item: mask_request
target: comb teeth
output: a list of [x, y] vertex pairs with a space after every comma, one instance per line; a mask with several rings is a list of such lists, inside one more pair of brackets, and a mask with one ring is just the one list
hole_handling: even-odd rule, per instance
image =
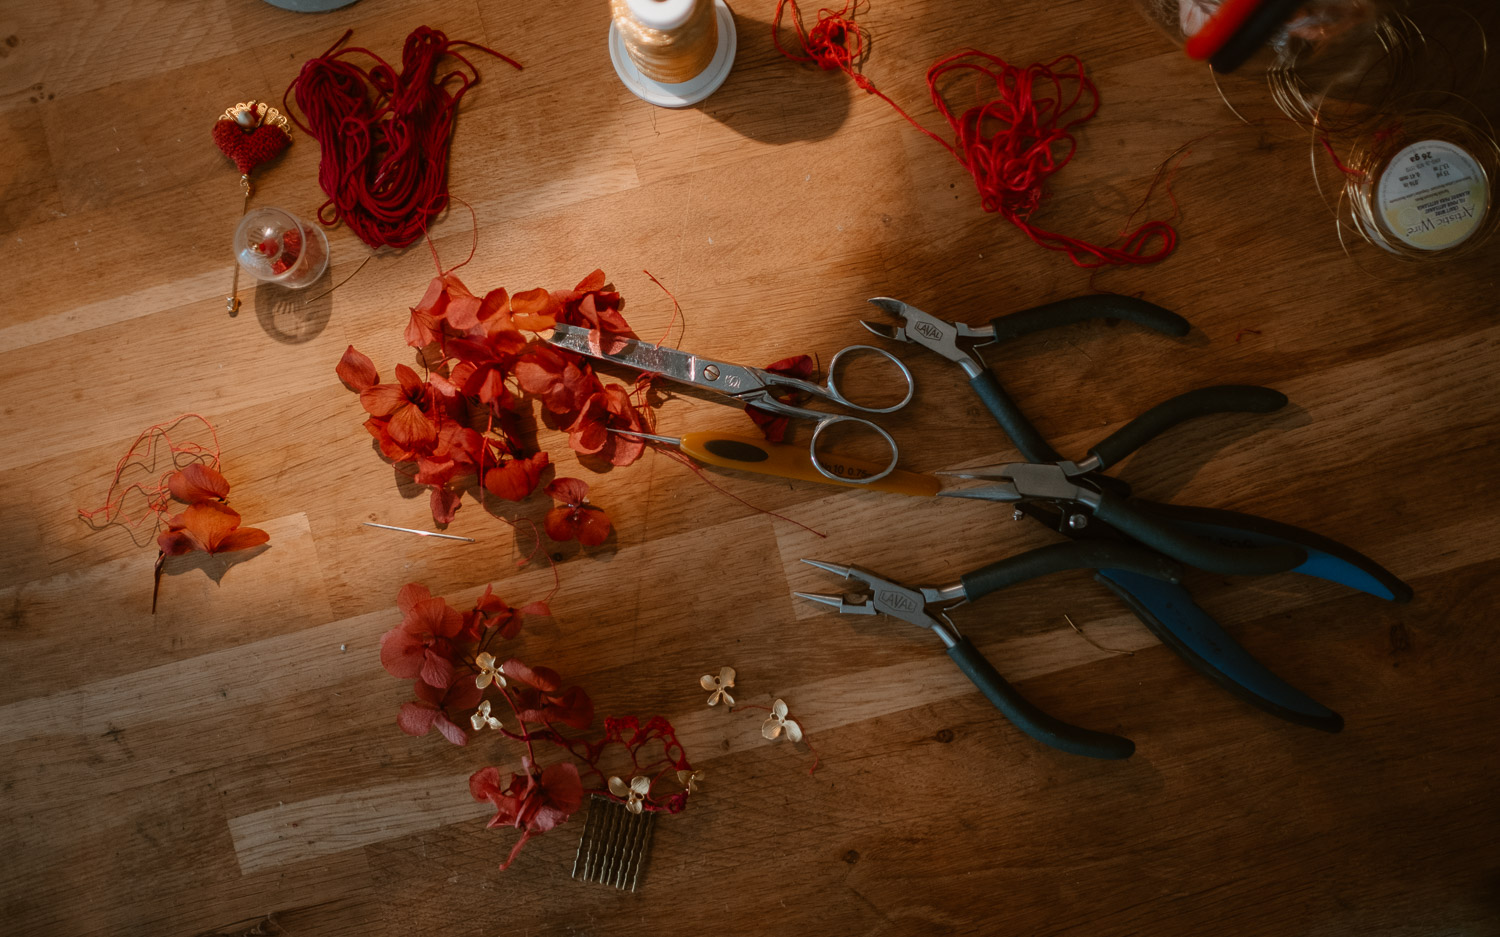
[[594, 793], [590, 798], [572, 874], [573, 878], [609, 885], [621, 890], [636, 891], [654, 823], [655, 813], [631, 814], [625, 804]]

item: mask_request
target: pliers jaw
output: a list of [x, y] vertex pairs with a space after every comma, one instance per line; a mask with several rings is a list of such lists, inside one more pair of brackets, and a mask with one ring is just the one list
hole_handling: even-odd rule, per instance
[[927, 604], [950, 598], [964, 599], [961, 593], [955, 595], [955, 589], [913, 589], [889, 580], [856, 566], [845, 566], [803, 558], [802, 562], [834, 574], [858, 581], [869, 587], [868, 595], [827, 594], [796, 592], [796, 596], [835, 608], [842, 614], [871, 615], [884, 614], [934, 631], [947, 646], [953, 646], [957, 639], [955, 628], [943, 612], [939, 612], [940, 619], [926, 612]]
[[902, 301], [886, 297], [877, 297], [868, 301], [902, 322], [898, 327], [861, 319], [861, 324], [872, 333], [890, 340], [914, 343], [929, 349], [960, 365], [971, 378], [984, 371], [984, 363], [972, 350], [960, 347], [959, 339], [977, 340], [985, 344], [993, 340], [993, 326], [977, 328], [940, 319]]
[[999, 484], [967, 489], [958, 489], [940, 492], [941, 496], [1008, 502], [1036, 500], [1080, 504], [1093, 508], [1099, 507], [1100, 492], [1079, 478], [1089, 469], [1071, 462], [1057, 463], [1012, 463], [975, 467], [937, 474], [966, 479], [999, 479]]

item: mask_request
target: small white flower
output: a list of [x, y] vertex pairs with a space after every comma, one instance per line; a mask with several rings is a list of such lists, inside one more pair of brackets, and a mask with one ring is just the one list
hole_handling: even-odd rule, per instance
[[491, 701], [483, 700], [479, 705], [477, 711], [471, 715], [471, 724], [475, 731], [480, 731], [487, 727], [496, 730], [501, 729], [501, 721], [491, 715]]
[[793, 742], [800, 742], [802, 738], [802, 732], [799, 725], [794, 721], [787, 718], [788, 709], [783, 700], [779, 699], [774, 701], [771, 713], [763, 725], [762, 734], [767, 739], [773, 740], [779, 737], [784, 729], [787, 737]]
[[734, 700], [727, 688], [734, 687], [735, 671], [732, 667], [724, 666], [717, 677], [707, 673], [700, 678], [700, 684], [703, 689], [711, 691], [707, 704], [714, 707], [722, 700], [730, 706], [734, 705]]
[[640, 814], [643, 809], [643, 802], [650, 789], [651, 783], [649, 778], [639, 775], [632, 778], [628, 786], [620, 777], [611, 777], [608, 782], [609, 790], [617, 797], [624, 798], [626, 807], [631, 813]]

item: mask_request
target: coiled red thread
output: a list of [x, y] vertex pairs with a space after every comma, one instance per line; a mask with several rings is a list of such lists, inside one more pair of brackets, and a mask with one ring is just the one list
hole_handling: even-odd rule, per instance
[[[1120, 246], [1106, 247], [1038, 227], [1029, 220], [1043, 201], [1045, 180], [1063, 168], [1075, 155], [1077, 144], [1070, 131], [1094, 116], [1099, 106], [1098, 90], [1075, 55], [1063, 55], [1049, 63], [1017, 68], [995, 55], [967, 49], [940, 59], [927, 70], [926, 79], [932, 100], [955, 137], [952, 143], [925, 128], [854, 68], [861, 63], [868, 47], [867, 32], [852, 19], [860, 7], [860, 0], [847, 0], [840, 9], [822, 8], [812, 28], [805, 28], [795, 0], [778, 0], [772, 27], [773, 44], [785, 57], [844, 72], [861, 88], [883, 100], [915, 128], [947, 149], [974, 180], [984, 210], [1001, 214], [1041, 247], [1066, 253], [1074, 264], [1082, 268], [1159, 262], [1174, 252], [1177, 231], [1166, 221], [1149, 221], [1122, 236]], [[955, 116], [938, 86], [947, 79], [965, 74], [972, 76], [987, 90], [992, 83], [996, 97]], [[781, 19], [789, 11], [802, 51], [789, 51], [780, 40]]]
[[[457, 49], [471, 48], [493, 55], [519, 70], [523, 66], [497, 51], [469, 41], [450, 40], [440, 31], [420, 25], [405, 39], [400, 73], [370, 50], [358, 47], [339, 48], [353, 32], [348, 30], [326, 53], [307, 62], [284, 94], [284, 111], [322, 147], [318, 182], [329, 199], [318, 210], [319, 221], [330, 227], [341, 220], [367, 245], [404, 248], [420, 238], [433, 217], [447, 208], [448, 151], [458, 104], [469, 88], [481, 80], [477, 68]], [[438, 78], [438, 64], [447, 55], [462, 65]], [[375, 63], [365, 70], [347, 59], [356, 55], [368, 56]], [[290, 96], [307, 119], [304, 124], [286, 104]]]

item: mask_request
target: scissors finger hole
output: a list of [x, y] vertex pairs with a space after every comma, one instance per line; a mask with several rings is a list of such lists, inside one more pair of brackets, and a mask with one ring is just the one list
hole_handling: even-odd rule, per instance
[[894, 439], [883, 428], [866, 420], [846, 416], [829, 418], [819, 424], [810, 442], [814, 467], [826, 477], [858, 484], [872, 482], [885, 477], [895, 468], [898, 454]]
[[899, 410], [911, 401], [914, 393], [914, 383], [909, 369], [899, 358], [884, 349], [865, 345], [851, 345], [838, 352], [829, 363], [827, 387], [833, 398], [862, 411], [884, 413]]

